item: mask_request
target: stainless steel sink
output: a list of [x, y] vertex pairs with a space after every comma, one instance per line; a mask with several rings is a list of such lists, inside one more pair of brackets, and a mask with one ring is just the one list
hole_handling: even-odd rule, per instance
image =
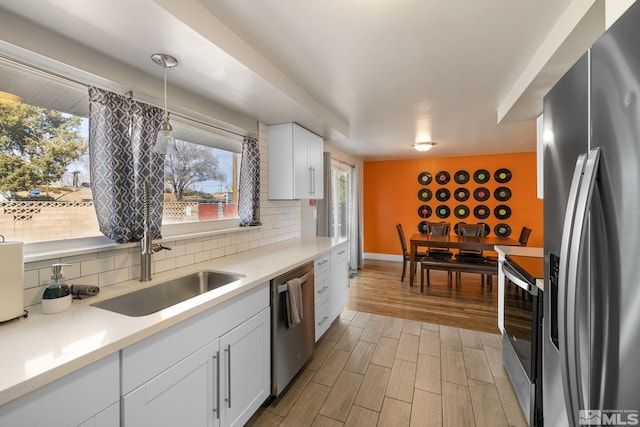
[[130, 316], [137, 317], [151, 314], [196, 296], [239, 280], [245, 276], [215, 271], [202, 271], [193, 274], [161, 283], [156, 285], [92, 304], [92, 306]]

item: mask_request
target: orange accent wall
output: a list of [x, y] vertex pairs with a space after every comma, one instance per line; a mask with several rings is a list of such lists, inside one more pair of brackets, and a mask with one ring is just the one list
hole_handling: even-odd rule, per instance
[[[418, 232], [418, 224], [425, 219], [419, 218], [418, 209], [423, 203], [432, 207], [433, 213], [428, 221], [449, 221], [452, 226], [461, 220], [467, 223], [486, 222], [491, 228], [491, 235], [495, 237], [494, 226], [502, 222], [507, 223], [512, 229], [511, 238], [518, 239], [522, 225], [533, 229], [527, 246], [543, 246], [543, 201], [536, 198], [536, 153], [514, 153], [508, 154], [437, 158], [364, 162], [364, 251], [368, 253], [387, 254], [402, 254], [394, 224], [401, 223], [404, 229], [407, 241], [413, 233]], [[498, 186], [506, 186], [511, 190], [512, 196], [507, 202], [498, 202], [492, 194]], [[512, 172], [512, 179], [503, 185], [495, 181], [493, 175], [496, 169], [507, 168]], [[507, 220], [500, 220], [494, 216], [493, 209], [500, 204], [505, 204], [511, 208], [512, 214]], [[481, 203], [487, 205], [491, 210], [491, 215], [483, 220], [475, 218], [472, 208]], [[490, 172], [491, 178], [486, 184], [477, 184], [473, 179], [473, 173], [479, 169], [485, 169]], [[485, 186], [491, 193], [489, 200], [482, 202], [476, 201], [473, 196], [474, 188]], [[466, 202], [458, 202], [454, 197], [454, 190], [460, 187], [466, 187], [471, 194]], [[471, 212], [466, 219], [458, 219], [453, 213], [455, 205], [467, 205]], [[451, 191], [451, 198], [445, 202], [439, 202], [435, 196], [435, 190], [443, 186]], [[470, 181], [462, 185], [455, 183], [454, 178], [455, 171], [466, 170], [470, 175]], [[445, 203], [451, 210], [450, 216], [445, 219], [438, 218], [435, 213], [435, 207]], [[451, 176], [450, 183], [441, 186], [435, 182], [435, 176], [440, 171], [447, 171]], [[429, 188], [433, 193], [432, 199], [426, 203], [418, 200], [418, 193], [421, 188]], [[418, 181], [418, 175], [424, 171], [432, 173], [433, 179], [429, 185], [423, 187]]]

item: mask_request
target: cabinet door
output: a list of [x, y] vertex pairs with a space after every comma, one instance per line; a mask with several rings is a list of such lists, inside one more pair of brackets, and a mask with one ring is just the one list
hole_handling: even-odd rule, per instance
[[171, 427], [180, 425], [189, 426], [212, 426], [214, 421], [215, 398], [214, 389], [215, 364], [213, 357], [219, 341], [215, 341], [210, 345], [204, 347], [128, 394], [123, 397], [124, 426], [129, 427], [142, 426], [164, 426]]
[[309, 198], [323, 199], [324, 195], [323, 164], [323, 142], [322, 138], [314, 134], [311, 134], [308, 145], [308, 160], [311, 176], [310, 185], [311, 185]]
[[313, 136], [309, 131], [295, 124], [293, 126], [293, 167], [294, 175], [293, 180], [294, 194], [294, 198], [299, 199], [309, 199], [311, 194], [312, 186], [312, 170], [309, 161], [309, 147], [312, 142]]
[[86, 421], [77, 427], [120, 427], [120, 408], [119, 401], [101, 412], [94, 417]]
[[348, 273], [348, 244], [341, 244], [341, 245], [333, 249], [331, 255], [331, 313], [332, 321], [339, 316], [346, 306], [348, 297], [348, 286], [349, 282]]
[[222, 426], [240, 426], [244, 425], [270, 394], [270, 310], [266, 309], [224, 335], [220, 339], [220, 349], [223, 365], [221, 379], [223, 383], [221, 387], [224, 398], [220, 400], [224, 407], [222, 413]]

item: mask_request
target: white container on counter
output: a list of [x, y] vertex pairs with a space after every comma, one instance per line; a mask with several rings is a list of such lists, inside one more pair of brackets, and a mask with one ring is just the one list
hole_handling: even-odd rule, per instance
[[4, 241], [4, 238], [0, 238], [0, 322], [10, 320], [23, 315], [24, 309], [24, 292], [23, 288], [24, 276], [23, 242], [14, 242]]

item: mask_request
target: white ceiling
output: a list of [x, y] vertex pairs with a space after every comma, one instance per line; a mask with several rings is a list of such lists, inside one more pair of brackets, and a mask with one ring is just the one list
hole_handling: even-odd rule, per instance
[[[170, 95], [195, 99], [194, 105], [209, 102], [249, 119], [269, 124], [295, 121], [322, 135], [344, 151], [368, 160], [529, 151], [535, 151], [535, 118], [541, 106], [540, 94], [564, 71], [544, 69], [544, 87], [530, 79], [537, 93], [525, 106], [516, 104], [520, 121], [498, 123], [497, 109], [511, 98], [542, 48], [571, 4], [572, 0], [393, 0], [255, 1], [251, 0], [0, 0], [0, 20], [4, 18], [2, 40], [115, 82], [118, 87], [139, 88], [153, 98], [162, 70], [150, 60], [151, 53], [160, 52], [176, 55], [181, 65], [169, 71]], [[418, 139], [435, 140], [437, 146], [425, 155], [411, 150], [411, 144]], [[219, 119], [242, 129], [241, 121], [221, 113]], [[63, 37], [64, 46], [52, 43], [47, 31]], [[112, 60], [97, 65], [90, 52]], [[114, 78], [119, 70], [133, 70]], [[21, 22], [9, 30], [7, 23]], [[587, 0], [573, 0], [574, 4], [591, 2]], [[140, 82], [141, 75], [151, 82]]]

